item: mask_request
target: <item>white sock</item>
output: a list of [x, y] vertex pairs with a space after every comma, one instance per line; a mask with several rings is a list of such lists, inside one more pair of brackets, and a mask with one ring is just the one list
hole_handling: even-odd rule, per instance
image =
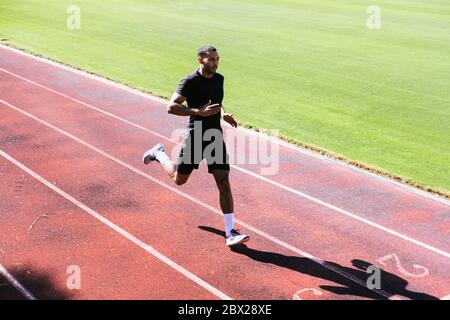
[[163, 164], [167, 161], [171, 161], [171, 160], [168, 155], [164, 152], [162, 151], [160, 151], [156, 153], [156, 157], [158, 161], [162, 164]]
[[226, 237], [229, 237], [231, 233], [231, 230], [234, 229], [234, 214], [232, 213], [224, 213], [224, 218], [226, 233]]

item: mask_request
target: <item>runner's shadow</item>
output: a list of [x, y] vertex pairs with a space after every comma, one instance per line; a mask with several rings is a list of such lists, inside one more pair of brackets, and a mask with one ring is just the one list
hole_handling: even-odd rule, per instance
[[[51, 274], [49, 272], [39, 271], [28, 265], [21, 265], [23, 266], [12, 268], [13, 269], [8, 268], [8, 272], [29, 292], [36, 298], [40, 300], [64, 300], [73, 298], [74, 295], [68, 290], [57, 289], [62, 285], [56, 285]], [[24, 300], [27, 298], [21, 293], [4, 277], [0, 273], [0, 300]]]
[[[325, 261], [323, 265], [316, 262], [308, 258], [297, 256], [289, 256], [273, 252], [260, 251], [250, 248], [246, 244], [241, 244], [230, 248], [233, 252], [244, 255], [258, 262], [267, 263], [326, 280], [334, 282], [341, 286], [334, 286], [324, 285], [319, 287], [337, 295], [349, 295], [372, 299], [379, 299], [384, 300], [388, 298], [339, 274], [335, 271], [330, 270], [329, 268], [347, 273], [353, 277], [359, 279], [365, 284], [373, 272], [367, 272], [367, 270], [372, 264], [362, 260], [356, 259], [352, 260], [352, 265], [356, 268], [342, 266], [333, 262]], [[402, 278], [394, 274], [385, 271], [380, 269], [381, 289], [387, 293], [390, 297], [396, 295], [402, 296], [414, 300], [438, 300], [438, 298], [424, 293], [411, 291], [406, 289], [408, 282]], [[215, 228], [203, 226], [198, 226], [202, 230], [207, 231], [224, 237], [224, 232]]]

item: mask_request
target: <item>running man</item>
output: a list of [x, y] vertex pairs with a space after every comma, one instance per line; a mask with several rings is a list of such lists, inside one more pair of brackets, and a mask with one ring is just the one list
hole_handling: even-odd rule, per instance
[[[168, 103], [167, 108], [168, 113], [179, 116], [189, 116], [190, 118], [184, 142], [177, 161], [172, 161], [166, 153], [163, 144], [158, 144], [143, 154], [143, 160], [145, 164], [157, 160], [168, 174], [177, 185], [185, 184], [193, 170], [198, 168], [201, 161], [205, 159], [208, 166], [208, 172], [213, 175], [220, 194], [220, 206], [224, 215], [226, 246], [232, 246], [249, 241], [249, 235], [241, 234], [234, 228], [234, 204], [229, 179], [229, 158], [227, 153], [220, 121], [222, 119], [234, 127], [237, 127], [237, 123], [232, 114], [225, 113], [222, 104], [224, 93], [223, 87], [224, 77], [216, 72], [219, 64], [219, 54], [213, 46], [207, 45], [198, 49], [198, 56], [199, 68], [181, 80], [176, 91]], [[186, 100], [187, 106], [183, 105]]]

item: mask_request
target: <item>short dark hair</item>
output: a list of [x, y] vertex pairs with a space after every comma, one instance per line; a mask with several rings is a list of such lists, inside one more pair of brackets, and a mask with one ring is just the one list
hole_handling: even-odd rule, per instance
[[204, 45], [198, 49], [198, 56], [201, 56], [203, 58], [207, 56], [209, 52], [216, 52], [217, 50], [216, 48], [211, 45]]

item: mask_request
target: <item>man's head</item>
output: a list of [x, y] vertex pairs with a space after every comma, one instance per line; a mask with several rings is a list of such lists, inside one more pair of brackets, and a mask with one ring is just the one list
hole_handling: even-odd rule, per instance
[[210, 45], [205, 45], [198, 49], [198, 59], [200, 66], [204, 71], [205, 72], [209, 74], [213, 74], [216, 72], [219, 65], [219, 60], [220, 58], [216, 48]]

